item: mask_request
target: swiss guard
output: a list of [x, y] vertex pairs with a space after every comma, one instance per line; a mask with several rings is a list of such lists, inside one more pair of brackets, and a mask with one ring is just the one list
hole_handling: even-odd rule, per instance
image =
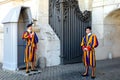
[[33, 23], [27, 25], [27, 30], [23, 33], [22, 38], [25, 42], [26, 40], [26, 45], [25, 52], [24, 57], [25, 55], [24, 60], [25, 64], [26, 62], [26, 73], [29, 73], [30, 72], [29, 67], [29, 63], [31, 67], [31, 71], [37, 71], [37, 69], [35, 69], [36, 57], [36, 52], [37, 48], [38, 38], [35, 32], [33, 31], [32, 26]]
[[96, 64], [95, 49], [98, 45], [98, 41], [96, 35], [91, 33], [91, 27], [88, 27], [85, 29], [86, 33], [86, 34], [83, 38], [81, 44], [83, 51], [83, 62], [86, 69], [86, 72], [83, 74], [82, 75], [83, 77], [88, 76], [89, 65], [92, 69], [92, 73], [91, 78], [95, 78], [95, 74]]

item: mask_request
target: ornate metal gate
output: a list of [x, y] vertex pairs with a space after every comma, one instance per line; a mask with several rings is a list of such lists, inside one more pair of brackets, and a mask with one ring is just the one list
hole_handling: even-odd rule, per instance
[[61, 64], [65, 64], [72, 63], [81, 62], [82, 60], [82, 50], [80, 46], [81, 39], [85, 33], [85, 29], [86, 27], [91, 25], [91, 12], [89, 11], [85, 11], [82, 13], [79, 8], [78, 1], [76, 0], [49, 0], [49, 23], [55, 32], [58, 36], [60, 40], [61, 46]]

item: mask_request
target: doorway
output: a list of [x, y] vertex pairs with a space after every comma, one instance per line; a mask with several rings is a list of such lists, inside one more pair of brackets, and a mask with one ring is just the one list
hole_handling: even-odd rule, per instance
[[19, 68], [24, 68], [25, 66], [24, 59], [24, 55], [25, 51], [26, 43], [23, 39], [22, 41], [22, 34], [26, 31], [27, 27], [26, 26], [30, 23], [32, 22], [31, 13], [30, 14], [30, 9], [25, 7], [22, 7], [21, 9], [19, 18], [18, 23], [18, 40], [17, 38], [18, 44], [18, 68], [21, 69]]

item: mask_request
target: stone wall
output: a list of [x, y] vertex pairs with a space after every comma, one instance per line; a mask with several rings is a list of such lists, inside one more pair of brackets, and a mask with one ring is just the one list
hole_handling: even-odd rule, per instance
[[108, 14], [112, 14], [110, 13], [115, 11], [113, 10], [116, 10], [120, 8], [120, 1], [118, 0], [93, 0], [93, 3], [92, 8], [93, 6], [92, 13], [92, 23], [93, 33], [94, 33], [98, 36], [99, 42], [99, 46], [96, 50], [96, 55], [98, 60], [105, 59], [107, 59], [110, 52], [111, 54], [112, 52], [113, 58], [118, 57], [120, 57], [119, 51], [120, 52], [119, 46], [120, 48], [119, 43], [119, 39], [120, 39], [118, 35], [119, 33], [119, 20], [117, 19], [116, 18], [120, 16], [119, 13], [119, 11], [114, 13], [113, 17], [114, 16], [117, 14], [117, 17], [115, 18], [111, 17], [113, 16]]
[[93, 0], [78, 0], [79, 7], [81, 11], [85, 11], [86, 10], [91, 11], [92, 9], [92, 4]]

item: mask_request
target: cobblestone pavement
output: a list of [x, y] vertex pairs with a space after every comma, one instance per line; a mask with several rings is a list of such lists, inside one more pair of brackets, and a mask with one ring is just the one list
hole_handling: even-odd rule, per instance
[[[79, 64], [74, 64], [62, 65], [51, 67], [46, 68], [41, 71], [43, 72], [38, 74], [27, 76], [23, 76], [25, 75], [18, 74], [14, 72], [8, 71], [3, 71], [1, 67], [2, 67], [2, 64], [0, 64], [0, 80], [92, 80], [90, 76], [88, 77], [82, 77], [81, 74], [82, 73], [84, 72], [84, 67], [82, 63], [77, 63]], [[97, 61], [96, 77], [94, 80], [120, 80], [120, 58], [115, 59], [109, 60]]]

